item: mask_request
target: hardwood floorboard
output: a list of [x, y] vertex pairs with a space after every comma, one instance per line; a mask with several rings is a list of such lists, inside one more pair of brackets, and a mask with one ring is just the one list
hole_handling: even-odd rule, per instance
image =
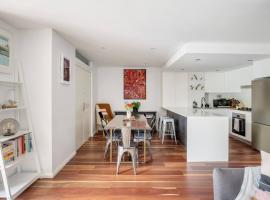
[[[134, 200], [138, 199], [143, 200], [157, 199], [171, 200], [175, 199], [182, 200], [208, 200], [213, 199], [212, 188], [212, 170], [216, 167], [235, 167], [254, 166], [260, 164], [260, 156], [258, 151], [254, 150], [249, 146], [234, 139], [230, 138], [229, 162], [193, 163], [186, 163], [186, 155], [185, 148], [181, 145], [175, 145], [171, 140], [167, 139], [163, 145], [155, 138], [152, 143], [153, 147], [153, 160], [145, 164], [139, 164], [136, 177], [134, 176], [130, 163], [121, 164], [120, 175], [115, 175], [116, 165], [106, 163], [103, 158], [103, 154], [105, 141], [100, 134], [98, 134], [86, 143], [78, 150], [77, 154], [60, 172], [54, 179], [41, 179], [36, 182], [17, 199], [26, 200], [32, 199], [47, 200], [66, 200], [77, 199], [84, 200], [93, 199], [108, 200], [106, 199], [118, 200], [127, 199]], [[114, 148], [114, 159], [116, 156]]]

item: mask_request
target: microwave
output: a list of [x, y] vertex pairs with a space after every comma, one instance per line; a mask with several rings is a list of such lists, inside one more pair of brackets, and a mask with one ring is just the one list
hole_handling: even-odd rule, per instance
[[213, 102], [213, 107], [231, 107], [231, 100], [223, 98], [221, 99], [214, 99]]

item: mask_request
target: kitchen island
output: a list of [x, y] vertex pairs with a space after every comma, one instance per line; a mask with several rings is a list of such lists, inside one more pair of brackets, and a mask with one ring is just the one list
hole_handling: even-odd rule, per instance
[[166, 111], [168, 116], [174, 118], [175, 122], [175, 126], [177, 138], [186, 148], [187, 154], [187, 162], [197, 162], [228, 161], [229, 135], [229, 117], [221, 114], [212, 113], [202, 109], [198, 109], [175, 107], [163, 107]]

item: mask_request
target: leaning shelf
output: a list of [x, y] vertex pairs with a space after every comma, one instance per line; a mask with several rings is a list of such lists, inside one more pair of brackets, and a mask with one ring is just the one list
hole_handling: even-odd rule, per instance
[[[0, 135], [0, 169], [2, 177], [2, 183], [0, 183], [0, 198], [3, 197], [9, 200], [13, 200], [18, 196], [33, 183], [40, 177], [41, 170], [39, 161], [35, 139], [33, 132], [32, 133], [33, 127], [31, 121], [27, 94], [23, 79], [22, 70], [19, 66], [14, 68], [14, 81], [10, 81], [0, 80], [0, 90], [6, 90], [11, 91], [15, 102], [23, 102], [23, 104], [19, 104], [19, 107], [12, 108], [0, 109], [1, 117], [5, 119], [10, 118], [10, 114], [13, 114], [14, 118], [20, 123], [24, 123], [22, 127], [26, 127], [26, 130], [20, 130], [15, 134], [10, 136], [6, 136]], [[15, 81], [15, 77], [17, 77], [17, 81]]]
[[10, 108], [0, 109], [0, 113], [11, 111], [23, 110], [27, 108], [25, 107], [21, 106], [23, 107]]
[[26, 134], [30, 133], [30, 131], [28, 130], [22, 130], [18, 131], [16, 134], [9, 136], [0, 136], [0, 143], [1, 143], [14, 139]]
[[29, 152], [25, 153], [26, 154], [20, 156], [16, 158], [17, 159], [9, 163], [5, 164], [5, 169], [10, 169], [10, 168], [18, 166], [20, 163], [26, 159], [31, 155], [33, 155], [33, 152]]
[[[17, 173], [9, 177], [9, 181], [8, 179], [9, 185], [11, 187], [9, 187], [12, 198], [14, 199], [23, 191], [27, 188], [34, 182], [39, 178], [39, 173], [35, 172], [20, 172], [22, 173]], [[0, 197], [4, 198], [6, 197], [6, 193], [3, 185], [4, 184], [0, 185]]]

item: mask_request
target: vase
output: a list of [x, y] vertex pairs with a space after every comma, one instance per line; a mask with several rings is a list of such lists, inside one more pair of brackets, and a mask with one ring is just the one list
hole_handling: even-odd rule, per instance
[[131, 111], [128, 110], [126, 114], [127, 119], [130, 119], [131, 117]]
[[138, 112], [138, 108], [135, 108], [134, 106], [133, 111], [134, 112]]

